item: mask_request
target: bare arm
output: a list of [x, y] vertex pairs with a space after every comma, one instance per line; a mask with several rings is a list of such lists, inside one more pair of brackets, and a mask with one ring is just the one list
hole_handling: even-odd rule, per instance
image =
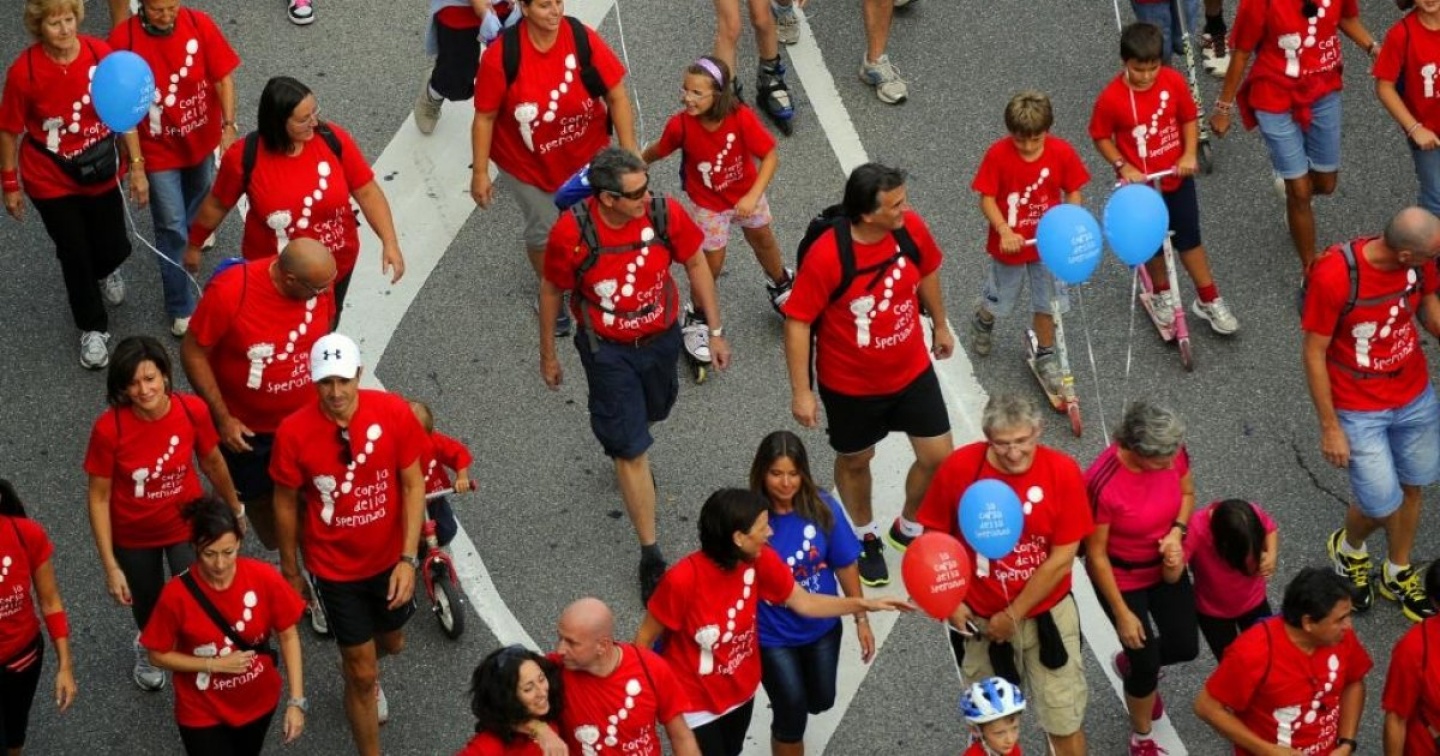
[[481, 209], [488, 208], [493, 198], [493, 185], [489, 174], [490, 160], [489, 155], [493, 139], [493, 132], [497, 113], [477, 111], [472, 122], [471, 138], [472, 154], [472, 173], [471, 196]]
[[947, 359], [953, 354], [955, 341], [949, 325], [943, 301], [939, 279], [938, 269], [920, 279], [918, 297], [922, 306], [932, 319], [932, 353], [936, 359]]
[[538, 315], [540, 364], [542, 380], [551, 390], [558, 390], [563, 380], [563, 372], [557, 356], [553, 324], [564, 305], [563, 292], [547, 279], [542, 276], [539, 287], [539, 311]]
[[1288, 749], [1281, 749], [1255, 734], [1233, 713], [1225, 707], [1202, 687], [1195, 700], [1194, 711], [1197, 716], [1208, 724], [1227, 740], [1249, 753], [1258, 754], [1297, 754], [1301, 752]]
[[840, 597], [827, 595], [813, 594], [805, 590], [797, 584], [784, 603], [787, 608], [803, 616], [817, 618], [840, 617], [861, 612], [895, 610], [908, 611], [912, 608], [905, 600], [891, 597], [875, 599], [868, 599], [863, 597]]
[[1425, 330], [1435, 337], [1440, 338], [1440, 296], [1434, 293], [1423, 295], [1421, 302], [1421, 316], [1420, 320]]
[[1302, 336], [1302, 360], [1309, 390], [1321, 431], [1321, 450], [1327, 461], [1338, 467], [1348, 466], [1349, 456], [1348, 440], [1341, 429], [1334, 406], [1326, 362], [1326, 353], [1332, 337], [1306, 331]]
[[[76, 684], [74, 679], [73, 662], [68, 637], [51, 638], [57, 657], [57, 667], [55, 684], [56, 702], [61, 712], [66, 711], [74, 700], [76, 693]], [[65, 611], [55, 574], [52, 560], [47, 560], [33, 572], [32, 580], [41, 613], [45, 617]]]
[[1210, 123], [1217, 136], [1223, 138], [1230, 128], [1233, 111], [1237, 94], [1245, 75], [1245, 70], [1252, 55], [1250, 50], [1235, 48], [1230, 49], [1230, 63], [1223, 81], [1220, 93], [1217, 97], [1217, 103], [1210, 118]]
[[[863, 663], [868, 663], [874, 658], [875, 648], [875, 640], [869, 621], [868, 612], [859, 612], [854, 615], [856, 626], [856, 637], [861, 649]], [[833, 571], [844, 596], [855, 598], [864, 598], [863, 587], [859, 579], [858, 562]]]
[[674, 756], [701, 756], [701, 752], [693, 733], [685, 722], [683, 715], [679, 715], [664, 723], [664, 727], [669, 738]]
[[201, 255], [201, 246], [189, 243], [188, 238], [203, 238], [210, 235], [224, 220], [231, 209], [223, 204], [212, 192], [205, 197], [191, 225], [182, 257], [182, 263], [186, 269], [192, 273], [198, 272]]
[[[18, 160], [19, 136], [13, 132], [0, 131], [0, 171], [8, 174], [18, 170]], [[23, 219], [24, 200], [22, 192], [17, 185], [14, 191], [6, 190], [3, 194], [6, 211], [17, 220]]]
[[1337, 734], [1339, 738], [1355, 739], [1358, 732], [1359, 723], [1364, 711], [1364, 706], [1366, 691], [1364, 679], [1360, 678], [1346, 685], [1340, 695], [1340, 713], [1337, 728]]
[[181, 362], [191, 387], [206, 403], [210, 410], [222, 443], [233, 451], [248, 451], [252, 449], [245, 439], [254, 435], [248, 427], [231, 415], [220, 391], [208, 358], [209, 348], [201, 346], [193, 332], [187, 332], [181, 343]]
[[382, 264], [382, 273], [390, 273], [390, 283], [394, 284], [400, 280], [405, 271], [405, 260], [399, 246], [390, 206], [384, 193], [376, 181], [373, 180], [352, 192], [352, 196], [358, 204], [365, 219], [379, 238], [382, 244], [381, 256]]
[[691, 254], [684, 265], [690, 285], [692, 299], [696, 308], [703, 312], [711, 330], [710, 346], [714, 365], [721, 370], [729, 368], [731, 352], [728, 340], [724, 337], [714, 334], [714, 329], [724, 326], [714, 280], [704, 253]]
[[1128, 648], [1140, 648], [1144, 642], [1143, 626], [1125, 602], [1114, 575], [1113, 567], [1108, 554], [1108, 539], [1110, 524], [1097, 523], [1093, 532], [1083, 541], [1086, 553], [1086, 570], [1097, 592], [1113, 612], [1116, 631], [1123, 645]]
[[149, 200], [149, 187], [144, 160], [137, 131], [132, 130], [121, 135], [131, 162], [128, 177], [130, 184], [130, 198], [140, 207], [145, 207]]
[[243, 514], [243, 506], [239, 500], [238, 494], [222, 454], [217, 446], [199, 460], [199, 465], [214, 490], [223, 500], [227, 502], [238, 517]]
[[293, 488], [276, 484], [273, 493], [274, 524], [278, 547], [282, 575], [300, 590], [300, 574], [297, 551], [298, 539], [298, 491]]
[[1407, 719], [1400, 716], [1393, 712], [1386, 712], [1383, 727], [1383, 752], [1385, 756], [1404, 756], [1404, 750], [1406, 738]]
[[238, 132], [236, 97], [233, 75], [228, 75], [213, 83], [220, 102], [222, 117], [222, 135], [219, 150], [223, 154], [237, 138]]
[[1342, 18], [1338, 24], [1339, 30], [1373, 58], [1379, 50], [1379, 44], [1364, 25], [1359, 16], [1353, 16], [1346, 18]]
[[656, 619], [647, 610], [636, 633], [633, 644], [642, 648], [651, 648], [665, 631], [664, 626]]
[[607, 91], [604, 98], [608, 107], [616, 138], [619, 142], [620, 147], [638, 155], [640, 152], [634, 129], [634, 113], [623, 78]]
[[87, 494], [90, 525], [105, 579], [107, 593], [119, 604], [129, 606], [132, 601], [127, 579], [114, 556], [113, 547], [113, 534], [109, 508], [112, 485], [111, 478], [90, 475]]
[[803, 427], [814, 428], [819, 426], [819, 411], [817, 399], [810, 382], [812, 325], [787, 316], [784, 326], [784, 346], [787, 370], [791, 388], [791, 414]]
[[130, 0], [109, 0], [108, 2], [111, 16], [112, 28], [116, 28], [126, 21], [130, 16]]
[[[301, 644], [297, 627], [293, 625], [278, 632], [279, 648], [287, 679], [290, 700], [305, 698], [303, 663]], [[287, 701], [284, 708], [282, 730], [283, 742], [288, 744], [297, 739], [305, 726], [305, 712], [297, 706], [290, 706]]]

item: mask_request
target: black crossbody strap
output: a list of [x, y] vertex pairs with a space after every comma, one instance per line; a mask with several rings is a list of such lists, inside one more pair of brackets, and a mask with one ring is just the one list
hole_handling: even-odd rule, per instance
[[235, 647], [243, 651], [252, 651], [269, 655], [273, 660], [276, 656], [276, 651], [267, 644], [261, 645], [250, 644], [240, 637], [229, 623], [199, 587], [198, 583], [191, 571], [187, 569], [179, 577], [197, 603], [212, 621], [225, 635]]

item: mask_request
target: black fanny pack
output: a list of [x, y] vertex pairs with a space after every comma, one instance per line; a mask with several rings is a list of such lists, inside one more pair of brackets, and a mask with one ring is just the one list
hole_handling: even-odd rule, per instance
[[73, 158], [67, 158], [45, 148], [31, 139], [33, 147], [56, 163], [68, 176], [81, 185], [97, 185], [113, 180], [118, 173], [118, 148], [116, 135], [110, 134], [92, 144]]

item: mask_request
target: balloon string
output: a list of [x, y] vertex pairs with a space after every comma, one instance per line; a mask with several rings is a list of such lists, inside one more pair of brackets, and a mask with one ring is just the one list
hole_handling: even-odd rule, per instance
[[116, 150], [116, 169], [115, 182], [121, 198], [129, 233], [146, 249], [150, 250], [159, 260], [176, 268], [184, 274], [194, 288], [198, 298], [202, 292], [202, 288], [192, 274], [180, 264], [170, 258], [156, 248], [150, 241], [140, 234], [131, 209], [131, 200], [120, 178], [119, 151]]
[[[635, 69], [631, 66], [621, 12], [622, 0], [617, 0], [614, 7], [619, 40], [626, 71], [633, 73]], [[643, 113], [638, 93], [638, 88], [632, 80], [629, 92], [635, 103], [634, 115], [635, 114], [638, 142], [642, 148], [645, 144], [645, 131]]]
[[1133, 356], [1133, 347], [1140, 272], [1140, 266], [1136, 265], [1132, 270], [1132, 282], [1129, 301], [1129, 324], [1126, 345], [1126, 355], [1124, 375], [1122, 383], [1122, 407], [1129, 402], [1129, 385]]
[[1092, 370], [1097, 407], [1099, 414], [1102, 431], [1102, 446], [1109, 437], [1103, 398], [1101, 392], [1099, 375], [1088, 320], [1088, 316], [1085, 310], [1081, 293], [1081, 287], [1076, 287], [1075, 292], [1078, 309], [1081, 317], [1082, 327], [1084, 332], [1088, 357]]

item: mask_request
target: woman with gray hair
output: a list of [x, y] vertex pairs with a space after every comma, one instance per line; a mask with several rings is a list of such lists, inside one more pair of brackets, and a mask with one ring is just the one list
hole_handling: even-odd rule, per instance
[[1151, 724], [1164, 710], [1157, 689], [1160, 667], [1195, 659], [1198, 653], [1197, 619], [1192, 585], [1186, 572], [1182, 543], [1194, 505], [1194, 492], [1188, 455], [1183, 444], [1185, 422], [1170, 408], [1140, 400], [1128, 406], [1112, 443], [1087, 470], [1085, 479], [1096, 527], [1085, 543], [1087, 569], [1105, 610], [1113, 622], [1123, 647], [1113, 660], [1123, 682], [1132, 730], [1130, 753], [1152, 753]]

